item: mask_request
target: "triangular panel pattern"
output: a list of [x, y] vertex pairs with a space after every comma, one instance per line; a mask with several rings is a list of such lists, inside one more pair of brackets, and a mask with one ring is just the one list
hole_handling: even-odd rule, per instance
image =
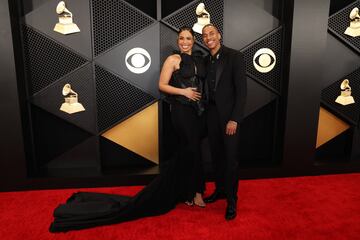
[[135, 114], [102, 134], [102, 136], [116, 143], [157, 164], [159, 164], [159, 151], [158, 139], [159, 135], [158, 126], [159, 126], [158, 119], [158, 103], [155, 103], [136, 114]]
[[320, 107], [319, 116], [318, 126], [317, 137], [316, 148], [318, 148], [324, 144], [338, 136], [351, 127], [348, 124], [331, 113], [322, 107]]
[[119, 77], [101, 67], [96, 65], [95, 67], [96, 87], [96, 95], [98, 110], [98, 126], [100, 131], [104, 130], [135, 113], [146, 106], [155, 101], [155, 98], [130, 84]]
[[350, 20], [349, 15], [353, 8], [358, 7], [356, 8], [360, 8], [360, 1], [356, 1], [331, 16], [330, 16], [328, 24], [330, 32], [342, 40], [346, 44], [359, 53], [360, 53], [360, 37], [354, 37], [344, 34], [345, 31], [350, 24]]
[[244, 113], [245, 117], [247, 117], [271, 102], [278, 96], [275, 94], [267, 88], [257, 82], [249, 77], [247, 77], [247, 98]]
[[64, 153], [68, 151], [92, 136], [89, 132], [83, 130], [74, 125], [67, 122], [48, 112], [41, 109], [34, 105], [33, 104], [31, 110], [32, 114], [32, 118], [34, 138], [34, 144], [35, 156], [39, 164], [44, 164], [54, 159]]
[[[360, 67], [358, 69], [324, 89], [322, 92], [322, 100], [325, 105], [326, 106], [352, 124], [357, 125], [359, 121], [360, 109]], [[351, 87], [352, 95], [356, 103], [344, 106], [335, 102], [336, 98], [340, 95], [341, 91], [340, 86], [344, 79], [349, 79], [349, 84]]]
[[101, 0], [92, 0], [93, 20], [94, 46], [95, 56], [96, 56], [118, 44], [137, 32], [151, 25], [155, 20], [140, 11], [127, 2], [120, 0], [109, 0], [105, 1]]
[[102, 166], [105, 168], [119, 167], [123, 168], [127, 171], [132, 168], [138, 168], [151, 167], [156, 166], [156, 164], [133, 152], [114, 142], [103, 137], [100, 137], [100, 149], [102, 162]]
[[160, 62], [162, 66], [166, 59], [166, 58], [172, 54], [173, 54], [174, 51], [178, 49], [177, 42], [177, 33], [173, 30], [169, 28], [163, 24], [161, 24], [160, 27], [160, 52], [161, 56], [160, 57]]
[[[254, 79], [257, 80], [271, 90], [280, 95], [281, 85], [281, 72], [282, 58], [281, 60], [282, 54], [282, 27], [279, 28], [271, 32], [242, 50], [240, 51], [244, 53], [246, 66], [246, 71], [249, 76]], [[275, 54], [276, 58], [276, 64], [274, 68], [270, 72], [266, 73], [262, 73], [256, 70], [253, 64], [253, 58], [256, 52], [262, 48], [268, 48], [272, 50]]]
[[[97, 132], [95, 103], [95, 92], [94, 87], [92, 65], [88, 63], [87, 65], [72, 73], [64, 77], [58, 81], [39, 92], [32, 97], [32, 103], [53, 114], [90, 132], [95, 134]], [[69, 114], [59, 110], [64, 101], [64, 97], [62, 94], [62, 90], [65, 84], [70, 83], [72, 90], [78, 94], [78, 101], [85, 107], [85, 111]]]
[[83, 58], [71, 51], [29, 27], [24, 24], [24, 40], [25, 62], [26, 69], [29, 86], [29, 92], [33, 94], [54, 82], [63, 76], [71, 72], [86, 63], [86, 59]]
[[247, 46], [261, 37], [265, 34], [279, 27], [279, 20], [272, 15], [275, 13], [269, 13], [269, 9], [264, 8], [272, 8], [273, 4], [269, 2], [266, 4], [263, 0], [259, 1], [249, 0], [226, 0], [224, 10], [224, 24], [223, 41], [226, 46], [239, 50]]
[[277, 101], [273, 100], [250, 115], [246, 117], [239, 127], [239, 132], [242, 134], [239, 134], [239, 159], [241, 159], [240, 164], [245, 167], [254, 166], [258, 165], [260, 162], [262, 166], [264, 165], [273, 164], [275, 159], [273, 158], [275, 129], [276, 115], [276, 109]]
[[48, 163], [46, 166], [48, 175], [53, 176], [81, 177], [90, 176], [96, 176], [100, 174], [100, 162], [98, 158], [98, 136], [94, 136], [77, 145], [68, 151], [62, 154]]
[[127, 2], [132, 5], [138, 9], [142, 11], [151, 17], [155, 19], [157, 18], [157, 4], [158, 0], [147, 0], [145, 5], [144, 2], [146, 1], [142, 0], [124, 0]]
[[60, 0], [52, 0], [46, 2], [29, 13], [25, 15], [25, 20], [26, 24], [32, 27], [52, 39], [63, 45], [64, 45], [90, 60], [92, 57], [91, 28], [91, 24], [89, 0], [66, 0], [66, 7], [72, 12], [73, 16], [73, 20], [75, 24], [79, 27], [80, 31], [72, 34], [64, 35], [53, 30], [56, 23], [58, 23], [58, 15], [55, 10]]
[[332, 34], [328, 33], [327, 35], [326, 48], [324, 55], [322, 58], [322, 68], [327, 70], [323, 72], [322, 88], [325, 88], [337, 81], [341, 78], [359, 67], [360, 61], [360, 56], [354, 51], [340, 41]]
[[[160, 52], [159, 49], [159, 23], [155, 23], [155, 24], [138, 34], [137, 34], [121, 44], [118, 45], [109, 51], [95, 59], [96, 64], [100, 65], [123, 78], [133, 85], [139, 88], [157, 98], [159, 97], [158, 80], [160, 72], [159, 59]], [[132, 57], [130, 55], [126, 60], [127, 52], [136, 48], [141, 48], [149, 53], [150, 59], [146, 56], [145, 56], [148, 61], [149, 67], [144, 73], [137, 74], [129, 70], [126, 65]]]
[[[205, 3], [205, 9], [209, 12], [210, 16], [210, 21], [218, 27], [220, 32], [223, 33], [223, 24], [224, 4], [224, 0], [197, 0], [192, 2], [168, 16], [163, 19], [163, 21], [169, 24], [173, 27], [177, 29], [182, 28], [180, 27], [187, 26], [192, 27], [197, 21], [196, 8], [200, 2]], [[197, 39], [202, 39], [200, 34], [195, 33]]]

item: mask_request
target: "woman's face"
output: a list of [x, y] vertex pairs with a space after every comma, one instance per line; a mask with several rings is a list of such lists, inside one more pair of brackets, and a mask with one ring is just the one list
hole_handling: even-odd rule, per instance
[[180, 52], [184, 53], [191, 54], [192, 48], [194, 44], [194, 38], [192, 34], [187, 30], [183, 30], [185, 31], [180, 32], [178, 36], [178, 45]]

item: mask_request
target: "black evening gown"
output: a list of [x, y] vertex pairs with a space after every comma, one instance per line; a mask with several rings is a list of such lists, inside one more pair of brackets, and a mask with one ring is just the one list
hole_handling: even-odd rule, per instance
[[[164, 214], [174, 208], [176, 204], [183, 201], [192, 200], [196, 192], [204, 192], [204, 176], [202, 171], [200, 143], [203, 132], [203, 128], [205, 125], [198, 105], [192, 105], [181, 100], [170, 97], [171, 107], [171, 116], [173, 125], [178, 138], [177, 152], [176, 156], [168, 160], [157, 177], [133, 197], [120, 195], [89, 192], [79, 192], [75, 193], [67, 200], [65, 204], [60, 204], [54, 211], [54, 220], [50, 226], [50, 232], [65, 232], [71, 230], [81, 229], [133, 220], [144, 217]], [[177, 84], [172, 82], [179, 80], [185, 82], [191, 77], [195, 75], [194, 66], [196, 66], [196, 73], [200, 78], [204, 78], [204, 70], [202, 58], [195, 55], [192, 56], [181, 54], [182, 60], [180, 65], [180, 69], [173, 74], [170, 84]]]

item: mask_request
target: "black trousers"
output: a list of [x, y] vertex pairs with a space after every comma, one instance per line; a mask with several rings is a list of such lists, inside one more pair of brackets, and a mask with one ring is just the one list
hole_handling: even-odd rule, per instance
[[237, 129], [236, 134], [232, 135], [226, 135], [226, 127], [227, 121], [222, 120], [219, 115], [217, 107], [215, 104], [209, 104], [207, 110], [207, 117], [208, 135], [213, 166], [215, 171], [215, 177], [216, 191], [224, 192], [226, 196], [228, 201], [237, 201], [238, 177], [238, 159], [239, 129]]
[[191, 106], [176, 102], [171, 105], [171, 113], [172, 123], [176, 133], [178, 141], [178, 144], [176, 148], [178, 153], [177, 161], [183, 161], [184, 164], [177, 165], [186, 169], [177, 169], [186, 174], [185, 179], [186, 197], [185, 195], [186, 200], [192, 200], [196, 192], [203, 193], [205, 188], [205, 181], [201, 153], [201, 145], [202, 137], [206, 122], [204, 116], [198, 116], [196, 110]]

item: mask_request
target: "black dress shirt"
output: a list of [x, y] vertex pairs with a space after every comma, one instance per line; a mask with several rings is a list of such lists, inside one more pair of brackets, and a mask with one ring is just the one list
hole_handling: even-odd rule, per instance
[[221, 58], [222, 52], [222, 46], [215, 55], [212, 56], [210, 53], [209, 58], [210, 58], [209, 63], [207, 69], [207, 74], [206, 81], [208, 82], [209, 90], [209, 102], [210, 104], [214, 104], [215, 102], [216, 82], [216, 73], [218, 65], [219, 59]]

